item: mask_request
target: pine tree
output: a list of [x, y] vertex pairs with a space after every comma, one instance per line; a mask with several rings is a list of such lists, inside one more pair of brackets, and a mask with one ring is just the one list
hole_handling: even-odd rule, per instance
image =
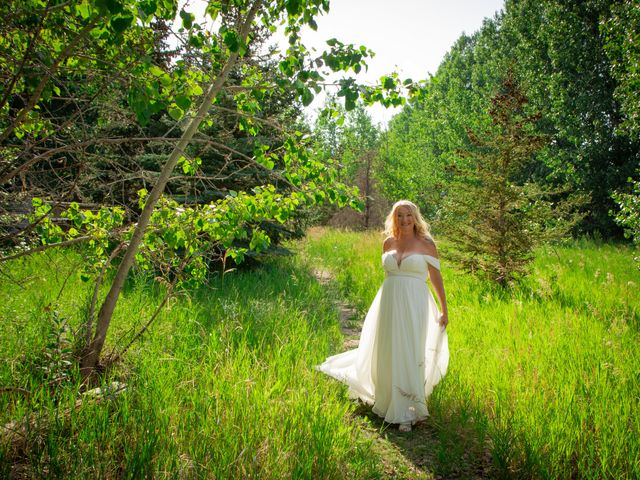
[[562, 191], [543, 187], [533, 181], [528, 171], [536, 153], [548, 143], [549, 139], [535, 130], [540, 114], [526, 113], [527, 98], [511, 72], [507, 72], [499, 92], [492, 99], [489, 112], [492, 122], [490, 130], [480, 133], [467, 131], [472, 146], [469, 150], [460, 152], [460, 161], [454, 169], [456, 179], [447, 197], [443, 225], [454, 247], [451, 257], [469, 271], [482, 273], [492, 280], [504, 286], [523, 276], [534, 257], [534, 249], [542, 242], [565, 235], [580, 217], [572, 211], [585, 198], [575, 195], [556, 201]]

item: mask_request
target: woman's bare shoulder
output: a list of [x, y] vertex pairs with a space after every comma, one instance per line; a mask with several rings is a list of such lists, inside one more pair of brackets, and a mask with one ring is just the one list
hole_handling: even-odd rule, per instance
[[435, 243], [430, 237], [424, 237], [419, 239], [420, 244], [425, 254], [438, 258], [438, 254], [437, 249]]
[[386, 252], [392, 249], [395, 245], [395, 238], [390, 236], [384, 240], [383, 245], [383, 252]]

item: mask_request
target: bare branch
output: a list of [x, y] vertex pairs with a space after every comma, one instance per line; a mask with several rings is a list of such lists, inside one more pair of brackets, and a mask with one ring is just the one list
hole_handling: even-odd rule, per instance
[[32, 249], [4, 257], [0, 257], [0, 263], [36, 253], [47, 250], [52, 248], [63, 247], [72, 245], [77, 244], [89, 240], [93, 238], [92, 236], [82, 236], [84, 237], [79, 237], [69, 240], [45, 245]]

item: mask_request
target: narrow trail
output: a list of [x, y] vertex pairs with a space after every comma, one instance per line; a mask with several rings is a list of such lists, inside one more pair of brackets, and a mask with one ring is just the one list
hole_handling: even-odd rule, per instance
[[[341, 331], [345, 339], [343, 346], [343, 350], [350, 350], [358, 347], [362, 323], [356, 320], [357, 309], [341, 299], [336, 295], [337, 300], [334, 301], [339, 313], [339, 319]], [[313, 273], [317, 280], [322, 285], [328, 290], [338, 290], [333, 286], [334, 276], [330, 271], [322, 269], [314, 269]]]

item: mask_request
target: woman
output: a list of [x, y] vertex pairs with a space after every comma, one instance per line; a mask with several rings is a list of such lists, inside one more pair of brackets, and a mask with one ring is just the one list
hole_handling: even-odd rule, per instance
[[[426, 401], [434, 387], [446, 372], [449, 356], [447, 335], [445, 329], [448, 323], [447, 305], [436, 247], [429, 230], [416, 205], [403, 199], [394, 205], [385, 222], [386, 238], [383, 245], [382, 261], [386, 276], [365, 318], [358, 348], [329, 358], [317, 369], [345, 383], [350, 387], [350, 395], [372, 405], [372, 410], [387, 422], [398, 424], [401, 431], [410, 432], [412, 425], [428, 416]], [[441, 308], [440, 312], [425, 280], [430, 277]]]

